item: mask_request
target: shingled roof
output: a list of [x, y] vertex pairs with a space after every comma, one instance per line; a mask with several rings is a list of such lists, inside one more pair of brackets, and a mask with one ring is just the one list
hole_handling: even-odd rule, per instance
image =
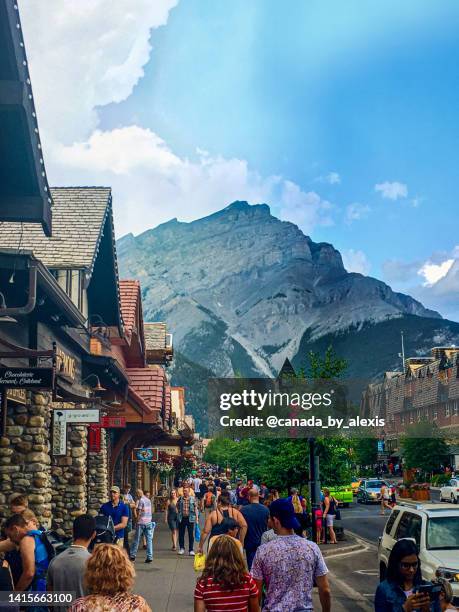
[[125, 329], [128, 333], [132, 333], [136, 325], [136, 319], [138, 306], [140, 305], [140, 282], [137, 280], [120, 280], [120, 288], [121, 308]]
[[147, 350], [160, 350], [166, 348], [166, 323], [160, 322], [145, 322], [144, 325], [145, 341]]
[[0, 226], [0, 246], [5, 248], [22, 249], [28, 249], [49, 268], [80, 268], [87, 269], [91, 274], [97, 255], [107, 215], [111, 213], [111, 189], [107, 187], [60, 187], [51, 189], [53, 201], [53, 229], [51, 238], [45, 235], [40, 225], [29, 223], [8, 223]]
[[127, 371], [130, 381], [130, 385], [142, 398], [151, 409], [161, 411], [162, 413], [165, 404], [166, 382], [166, 376], [164, 371], [159, 365], [146, 368], [128, 368]]

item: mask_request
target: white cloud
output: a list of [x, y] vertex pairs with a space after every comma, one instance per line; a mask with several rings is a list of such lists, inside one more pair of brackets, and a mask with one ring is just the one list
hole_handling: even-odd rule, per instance
[[426, 279], [423, 284], [425, 286], [431, 286], [435, 284], [447, 275], [451, 268], [455, 260], [453, 259], [448, 259], [439, 264], [436, 264], [431, 262], [427, 262], [418, 270], [418, 274]]
[[315, 192], [305, 192], [296, 184], [288, 180], [284, 180], [281, 185], [280, 198], [280, 218], [295, 223], [306, 233], [311, 233], [312, 229], [317, 225], [333, 225], [333, 220], [331, 214], [333, 206], [329, 201], [323, 199]]
[[297, 184], [274, 175], [264, 177], [250, 169], [246, 161], [235, 158], [227, 159], [220, 156], [212, 156], [201, 150], [197, 162], [177, 156], [159, 136], [150, 130], [133, 125], [109, 131], [95, 130], [87, 141], [53, 148], [55, 155], [51, 160], [61, 175], [71, 182], [107, 184], [113, 186], [116, 228], [121, 235], [129, 231], [138, 233], [176, 216], [182, 220], [188, 221], [208, 214], [237, 199], [242, 199], [251, 202], [275, 202], [278, 206], [280, 218], [297, 223], [303, 231], [310, 232], [316, 224], [328, 225], [332, 223], [331, 215], [332, 205], [314, 192], [304, 192]]
[[330, 172], [327, 174], [318, 176], [315, 180], [316, 182], [333, 184], [340, 184], [341, 182], [341, 178], [338, 172]]
[[[191, 220], [215, 211], [239, 198], [252, 202], [275, 203], [283, 218], [295, 222], [307, 233], [317, 224], [331, 224], [330, 204], [314, 192], [304, 193], [298, 185], [279, 176], [261, 176], [242, 159], [227, 159], [196, 147], [197, 159], [192, 161], [177, 155], [159, 135], [135, 122], [107, 131], [99, 129], [98, 107], [128, 98], [143, 75], [146, 63], [150, 60], [152, 31], [167, 22], [170, 11], [179, 0], [93, 0], [89, 3], [70, 0], [48, 0], [44, 2], [25, 2], [21, 12], [48, 175], [53, 184], [110, 185], [113, 189], [116, 227], [120, 235], [129, 232], [138, 233], [174, 217]], [[327, 175], [327, 181], [332, 184], [340, 181], [339, 174], [332, 172]]]
[[360, 220], [368, 215], [371, 209], [368, 205], [357, 203], [350, 203], [346, 208], [345, 219], [348, 224], [352, 223], [353, 221]]
[[371, 265], [367, 257], [363, 251], [359, 250], [349, 249], [341, 253], [345, 269], [349, 272], [354, 272], [359, 273], [364, 275], [368, 275], [371, 269]]
[[143, 75], [143, 68], [149, 60], [151, 49], [150, 38], [151, 30], [167, 23], [169, 13], [179, 0], [96, 0], [86, 1], [64, 0], [46, 0], [46, 2], [34, 1], [21, 3], [21, 16], [35, 99], [38, 107], [38, 119], [46, 153], [56, 142], [67, 144], [86, 139], [98, 123], [97, 107], [113, 102], [119, 102], [127, 98]]
[[341, 179], [339, 174], [336, 172], [330, 172], [326, 177], [327, 182], [328, 182], [331, 184], [337, 184], [341, 183]]
[[406, 198], [408, 195], [408, 189], [406, 184], [398, 182], [387, 182], [376, 184], [374, 188], [376, 192], [380, 192], [383, 198], [392, 200], [396, 200], [400, 198]]

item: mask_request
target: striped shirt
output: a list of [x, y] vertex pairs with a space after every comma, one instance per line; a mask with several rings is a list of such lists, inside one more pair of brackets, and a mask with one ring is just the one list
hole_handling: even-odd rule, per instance
[[204, 600], [207, 612], [247, 612], [249, 599], [258, 596], [258, 588], [253, 578], [247, 574], [243, 585], [231, 591], [222, 589], [219, 585], [214, 583], [211, 577], [206, 580], [199, 580], [196, 586], [194, 596], [196, 600]]

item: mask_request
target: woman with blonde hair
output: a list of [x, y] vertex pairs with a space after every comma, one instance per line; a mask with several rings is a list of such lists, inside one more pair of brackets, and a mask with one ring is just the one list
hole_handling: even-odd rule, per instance
[[259, 612], [258, 588], [253, 578], [249, 573], [240, 549], [234, 539], [227, 535], [221, 535], [215, 541], [210, 549], [202, 576], [198, 580], [194, 595], [194, 612], [213, 612], [224, 609], [234, 612]]
[[134, 567], [123, 550], [115, 545], [111, 544], [97, 544], [92, 555], [88, 560], [84, 580], [85, 586], [90, 595], [76, 599], [70, 608], [71, 612], [151, 612], [151, 608], [142, 596], [135, 595], [130, 592], [134, 583], [135, 573]]

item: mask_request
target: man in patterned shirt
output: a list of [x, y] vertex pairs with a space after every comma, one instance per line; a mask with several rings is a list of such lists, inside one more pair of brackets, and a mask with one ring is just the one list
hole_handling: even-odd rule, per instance
[[312, 593], [313, 586], [315, 581], [318, 587], [320, 600], [323, 612], [330, 612], [331, 607], [331, 595], [327, 575], [328, 571], [320, 550], [317, 545], [295, 534], [294, 530], [299, 527], [292, 503], [286, 499], [280, 499], [273, 502], [269, 507], [270, 513], [269, 525], [278, 537], [258, 548], [251, 570], [252, 575], [261, 594], [263, 583], [266, 588], [266, 597], [263, 607], [263, 612], [284, 612], [289, 609], [298, 612], [309, 612], [313, 610]]

